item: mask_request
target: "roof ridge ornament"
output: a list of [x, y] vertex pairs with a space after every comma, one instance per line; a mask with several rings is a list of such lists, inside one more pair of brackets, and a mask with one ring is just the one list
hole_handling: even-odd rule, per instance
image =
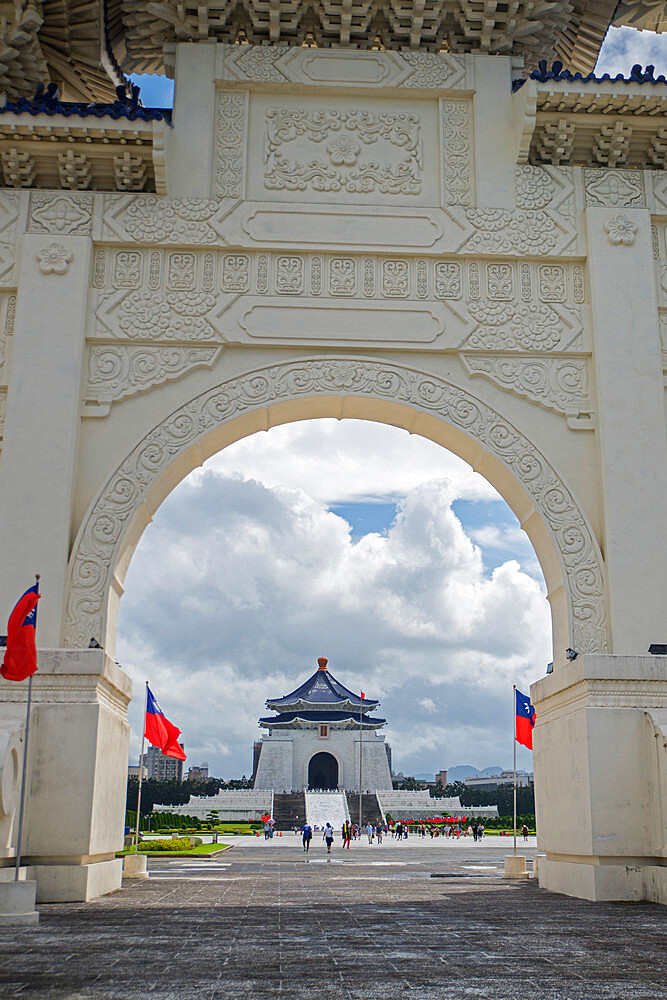
[[327, 665], [329, 660], [325, 657], [319, 657], [317, 661], [318, 663], [318, 672], [320, 671], [324, 672], [328, 672]]

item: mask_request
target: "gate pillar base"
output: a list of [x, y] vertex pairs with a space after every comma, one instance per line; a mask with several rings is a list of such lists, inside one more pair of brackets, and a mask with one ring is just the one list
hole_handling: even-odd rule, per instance
[[533, 737], [538, 850], [547, 854], [539, 863], [540, 887], [591, 900], [667, 901], [667, 657], [585, 654], [531, 685], [531, 699], [537, 711]]
[[[38, 671], [33, 678], [33, 696], [27, 766], [22, 860], [29, 869], [28, 878], [37, 881], [37, 901], [86, 901], [121, 887], [122, 863], [114, 855], [123, 848], [129, 733], [127, 710], [132, 688], [130, 680], [102, 649], [39, 649]], [[27, 684], [0, 680], [0, 737], [20, 732], [26, 710]], [[16, 811], [19, 797], [15, 795], [11, 803], [12, 815], [6, 817], [4, 852], [8, 856], [16, 852]]]
[[580, 863], [546, 857], [541, 859], [539, 865], [539, 884], [541, 888], [594, 901], [649, 901], [667, 904], [667, 867], [656, 864], [645, 864], [630, 860], [624, 864], [599, 863], [604, 859], [593, 859], [594, 863]]
[[37, 882], [37, 903], [46, 903], [88, 901], [96, 897], [121, 888], [123, 867], [122, 859], [116, 859], [76, 865], [58, 864], [30, 865], [29, 876]]

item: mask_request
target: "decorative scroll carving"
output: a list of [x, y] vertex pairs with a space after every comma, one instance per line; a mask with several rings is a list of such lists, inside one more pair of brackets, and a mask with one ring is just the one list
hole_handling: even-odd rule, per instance
[[435, 279], [434, 283], [435, 295], [439, 298], [448, 298], [459, 299], [462, 293], [461, 272], [461, 265], [457, 263], [453, 263], [437, 262], [434, 268], [434, 275]]
[[489, 299], [468, 302], [468, 308], [471, 315], [479, 324], [462, 345], [468, 349], [487, 351], [532, 351], [536, 352], [574, 350], [581, 348], [578, 342], [581, 332], [581, 324], [572, 320], [566, 320], [559, 310], [549, 305], [535, 302], [526, 303], [493, 301]]
[[355, 294], [356, 290], [356, 261], [352, 258], [334, 258], [330, 261], [329, 270], [329, 291], [331, 295], [340, 296], [351, 296]]
[[143, 289], [125, 293], [118, 293], [104, 302], [97, 312], [98, 319], [109, 335], [123, 339], [142, 341], [167, 341], [171, 340], [197, 342], [208, 341], [216, 342], [220, 339], [215, 329], [207, 317], [218, 301], [214, 295], [198, 291], [152, 291]]
[[401, 86], [408, 88], [436, 89], [441, 88], [454, 89], [461, 84], [465, 75], [465, 64], [461, 57], [447, 53], [434, 53], [415, 51], [404, 49], [400, 54], [400, 59], [408, 65], [412, 71], [408, 77], [402, 81]]
[[515, 167], [515, 187], [517, 208], [529, 210], [547, 210], [551, 216], [569, 228], [574, 227], [575, 206], [574, 183], [572, 168], [563, 166], [527, 166]]
[[106, 238], [127, 239], [148, 243], [163, 243], [201, 245], [220, 243], [222, 238], [210, 222], [220, 209], [219, 202], [196, 198], [188, 199], [168, 199], [154, 195], [108, 195], [105, 200], [104, 224], [108, 233]]
[[224, 291], [229, 292], [243, 292], [248, 290], [250, 279], [250, 258], [246, 255], [234, 255], [230, 254], [224, 256], [223, 262], [222, 286]]
[[342, 111], [323, 108], [313, 112], [299, 109], [275, 108], [266, 113], [266, 130], [264, 182], [267, 189], [276, 190], [327, 192], [345, 191], [350, 193], [417, 194], [421, 192], [422, 148], [420, 115], [407, 113], [375, 114], [369, 111]]
[[472, 143], [471, 139], [470, 106], [469, 101], [457, 101], [441, 100], [441, 122], [444, 163], [443, 177], [444, 189], [444, 204], [469, 206], [471, 198], [471, 166], [470, 159]]
[[505, 390], [538, 403], [546, 408], [565, 415], [584, 413], [590, 414], [591, 405], [588, 390], [587, 362], [583, 359], [535, 358], [530, 357], [510, 358], [477, 354], [461, 354], [462, 361], [471, 375], [482, 375]]
[[218, 198], [242, 199], [244, 192], [248, 97], [248, 93], [219, 92], [217, 96], [217, 141], [216, 190]]
[[474, 231], [462, 246], [466, 253], [523, 255], [540, 256], [554, 251], [560, 234], [556, 223], [545, 211], [517, 209], [513, 212], [501, 209], [468, 209], [464, 215]]
[[73, 254], [62, 244], [53, 243], [37, 252], [37, 257], [39, 269], [43, 274], [54, 274], [61, 275], [67, 272], [70, 264], [73, 259]]
[[191, 348], [187, 347], [118, 346], [104, 345], [89, 348], [88, 363], [88, 375], [84, 393], [86, 400], [113, 401], [135, 395], [152, 387], [180, 377], [195, 368], [205, 366], [211, 367], [223, 347]]
[[616, 169], [588, 169], [584, 171], [586, 204], [591, 206], [630, 207], [642, 207], [645, 203], [641, 172]]
[[65, 235], [90, 233], [93, 213], [93, 195], [86, 195], [44, 194], [35, 192], [31, 194], [30, 207], [29, 232]]
[[3, 325], [0, 328], [0, 371], [4, 367], [7, 356], [7, 338], [13, 334], [16, 309], [16, 294], [3, 294], [0, 298]]
[[113, 281], [116, 288], [137, 288], [141, 284], [143, 257], [139, 252], [129, 251], [121, 251], [115, 254], [114, 273]]
[[171, 463], [206, 432], [255, 407], [265, 407], [277, 400], [321, 395], [344, 394], [392, 400], [439, 417], [477, 441], [511, 471], [532, 500], [548, 528], [561, 561], [569, 609], [572, 644], [580, 652], [607, 651], [606, 616], [601, 559], [592, 531], [569, 489], [544, 457], [518, 429], [488, 405], [445, 380], [397, 365], [341, 358], [288, 364], [268, 368], [225, 383], [186, 403], [153, 429], [110, 476], [88, 514], [72, 553], [65, 631], [65, 647], [87, 646], [91, 634], [104, 636], [108, 596], [119, 547], [130, 521], [153, 484]]

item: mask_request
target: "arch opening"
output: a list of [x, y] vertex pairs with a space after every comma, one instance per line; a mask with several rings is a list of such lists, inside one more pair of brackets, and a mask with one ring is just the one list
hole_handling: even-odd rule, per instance
[[308, 770], [308, 789], [334, 790], [337, 789], [339, 784], [339, 774], [338, 763], [335, 757], [330, 753], [325, 751], [321, 751], [313, 755], [309, 761]]
[[555, 661], [569, 645], [581, 651], [606, 651], [606, 627], [601, 558], [592, 530], [570, 489], [549, 462], [516, 427], [482, 401], [445, 381], [397, 366], [339, 359], [294, 363], [250, 373], [211, 390], [177, 410], [145, 436], [109, 478], [84, 519], [73, 552], [64, 645], [86, 646], [91, 635], [102, 636], [106, 650], [114, 651], [118, 606], [128, 565], [144, 529], [166, 496], [196, 467], [231, 443], [272, 426], [320, 417], [355, 418], [397, 426], [441, 445], [465, 460], [488, 481], [512, 509], [531, 542], [545, 578], [552, 616]]

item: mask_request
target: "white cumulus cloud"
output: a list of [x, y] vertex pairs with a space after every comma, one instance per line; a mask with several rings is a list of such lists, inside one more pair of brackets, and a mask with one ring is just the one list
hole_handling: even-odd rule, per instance
[[[229, 776], [251, 773], [251, 742], [259, 737], [258, 716], [266, 714], [265, 699], [288, 693], [315, 669], [318, 655], [329, 656], [331, 671], [352, 689], [380, 698], [397, 771], [429, 771], [470, 758], [479, 766], [511, 756], [511, 683], [528, 686], [550, 658], [550, 620], [543, 582], [524, 572], [516, 558], [507, 560], [486, 573], [480, 548], [467, 534], [451, 507], [458, 490], [449, 477], [408, 485], [411, 440], [387, 428], [384, 443], [377, 440], [374, 462], [397, 468], [397, 516], [390, 529], [353, 540], [348, 523], [302, 489], [245, 478], [237, 471], [211, 467], [187, 478], [164, 503], [140, 543], [129, 570], [120, 615], [118, 657], [139, 688], [147, 677], [166, 714], [181, 728], [191, 763], [208, 760], [213, 774]], [[133, 754], [137, 754], [141, 707], [136, 697], [132, 707]], [[367, 473], [362, 451], [358, 457], [360, 481]], [[263, 468], [256, 457], [253, 469], [266, 480]], [[329, 466], [329, 478], [337, 480], [337, 467]], [[386, 472], [383, 489], [393, 487]]]

